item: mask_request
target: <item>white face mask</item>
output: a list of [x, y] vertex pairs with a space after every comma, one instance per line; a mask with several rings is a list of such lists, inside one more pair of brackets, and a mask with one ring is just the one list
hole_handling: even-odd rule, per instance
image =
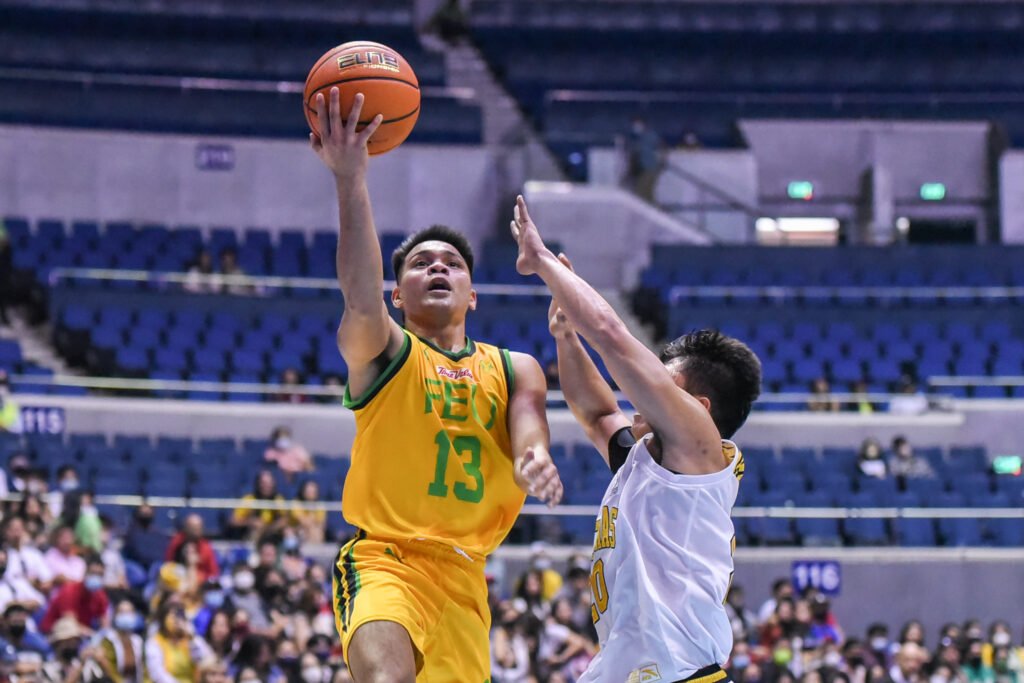
[[993, 635], [992, 640], [992, 644], [997, 647], [1001, 647], [1008, 646], [1011, 641], [1011, 637], [1009, 633], [1004, 632], [1000, 632]]
[[279, 437], [275, 442], [275, 448], [279, 450], [287, 450], [291, 445], [291, 439], [287, 437]]
[[824, 664], [829, 667], [838, 668], [842, 661], [842, 657], [839, 652], [831, 651], [824, 656]]
[[252, 589], [254, 585], [254, 575], [250, 572], [240, 572], [234, 576], [234, 587], [242, 591], [246, 591]]
[[308, 667], [301, 670], [301, 677], [304, 683], [322, 683], [323, 679], [323, 673], [320, 667]]

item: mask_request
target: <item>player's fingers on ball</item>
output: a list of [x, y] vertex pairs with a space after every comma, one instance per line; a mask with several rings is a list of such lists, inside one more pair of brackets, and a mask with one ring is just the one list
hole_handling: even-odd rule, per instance
[[360, 141], [364, 143], [368, 142], [372, 136], [378, 129], [382, 123], [383, 117], [381, 114], [377, 114], [360, 134]]
[[321, 135], [329, 134], [330, 130], [328, 117], [327, 104], [323, 93], [317, 93], [315, 100], [315, 105], [317, 116], [319, 130]]
[[364, 102], [364, 97], [362, 93], [357, 93], [354, 98], [352, 107], [349, 113], [347, 124], [347, 131], [354, 134], [357, 130], [361, 116]]
[[329, 116], [330, 126], [329, 135], [333, 138], [340, 139], [343, 130], [341, 109], [340, 100], [340, 90], [336, 87], [332, 87], [330, 91], [330, 99]]

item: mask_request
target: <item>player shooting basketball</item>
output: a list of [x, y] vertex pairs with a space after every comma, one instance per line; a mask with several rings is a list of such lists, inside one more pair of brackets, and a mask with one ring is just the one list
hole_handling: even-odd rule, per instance
[[383, 299], [382, 259], [367, 190], [368, 140], [382, 120], [378, 116], [361, 131], [357, 131], [364, 96], [357, 94], [346, 125], [342, 125], [338, 89], [330, 91], [330, 107], [320, 94], [316, 101], [319, 136], [311, 135], [312, 148], [335, 175], [340, 215], [337, 273], [346, 304], [336, 339], [350, 370], [344, 403], [355, 412], [357, 430], [342, 502], [345, 518], [360, 530], [341, 550], [334, 572], [335, 614], [347, 661], [356, 683], [454, 680], [481, 683], [490, 677], [489, 634], [490, 620], [484, 566], [486, 556], [502, 542], [515, 520], [528, 492], [553, 505], [561, 499], [562, 485], [548, 453], [549, 436], [545, 410], [546, 382], [535, 359], [466, 338], [465, 315], [477, 305], [472, 283], [473, 255], [466, 237], [439, 225], [409, 236], [392, 256], [396, 282], [391, 301], [404, 315], [404, 327], [391, 318]]
[[[556, 338], [561, 386], [570, 407], [615, 474], [604, 497], [597, 523], [591, 579], [594, 620], [602, 647], [580, 682], [685, 681], [711, 683], [725, 679], [724, 665], [732, 648], [732, 631], [724, 607], [733, 569], [734, 530], [730, 515], [744, 470], [743, 456], [729, 437], [743, 424], [760, 390], [760, 362], [745, 344], [707, 329], [681, 337], [665, 347], [660, 359], [633, 336], [605, 300], [572, 270], [568, 261], [547, 249], [520, 196], [511, 229], [519, 245], [517, 268], [522, 275], [539, 274], [553, 294], [550, 328]], [[639, 412], [632, 421], [621, 412], [614, 396], [582, 346], [577, 331], [600, 354], [612, 376]]]

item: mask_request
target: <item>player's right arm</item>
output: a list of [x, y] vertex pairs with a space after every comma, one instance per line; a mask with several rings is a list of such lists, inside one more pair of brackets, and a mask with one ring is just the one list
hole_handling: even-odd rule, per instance
[[[571, 411], [607, 464], [612, 467], [610, 455], [610, 442], [617, 433], [630, 426], [630, 421], [620, 409], [613, 393], [584, 347], [578, 333], [558, 306], [557, 301], [553, 298], [549, 311], [549, 329], [556, 342], [560, 386]], [[571, 263], [564, 254], [559, 254], [559, 259], [571, 270]]]
[[344, 299], [344, 310], [337, 334], [338, 347], [349, 368], [348, 389], [352, 396], [362, 395], [376, 380], [383, 365], [401, 349], [404, 334], [401, 328], [389, 315], [384, 301], [382, 257], [377, 237], [366, 179], [368, 160], [367, 142], [383, 120], [379, 114], [361, 131], [356, 130], [365, 98], [357, 93], [346, 123], [342, 123], [339, 90], [331, 88], [329, 107], [322, 94], [317, 95], [316, 101], [319, 135], [311, 134], [311, 146], [334, 175], [339, 205], [339, 238], [336, 256], [337, 277]]

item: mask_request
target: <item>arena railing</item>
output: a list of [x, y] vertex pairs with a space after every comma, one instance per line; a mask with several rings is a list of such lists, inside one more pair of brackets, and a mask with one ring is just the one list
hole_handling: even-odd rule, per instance
[[934, 300], [940, 298], [970, 300], [980, 299], [991, 300], [1008, 300], [1024, 297], [1024, 287], [980, 286], [771, 286], [688, 286], [678, 285], [670, 288], [668, 294], [670, 305], [686, 297], [740, 297], [749, 298], [758, 297], [777, 300], [806, 299], [824, 299], [850, 297], [867, 297], [877, 299], [907, 299]]

